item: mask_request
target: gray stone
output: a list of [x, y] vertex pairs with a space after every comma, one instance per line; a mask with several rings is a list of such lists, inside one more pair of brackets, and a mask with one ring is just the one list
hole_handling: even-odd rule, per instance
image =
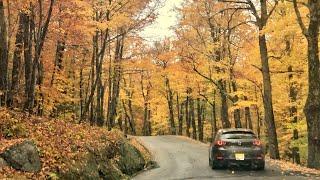
[[[101, 179], [110, 180], [129, 179], [131, 175], [133, 175], [139, 171], [144, 169], [146, 163], [141, 153], [135, 146], [131, 145], [128, 141], [124, 140], [119, 145], [113, 146], [109, 146], [99, 149], [95, 149], [93, 148], [89, 150], [89, 153], [74, 164], [70, 164], [66, 172], [62, 172], [58, 175], [60, 179], [73, 180], [90, 180]], [[119, 159], [114, 157], [118, 157], [119, 155]]]
[[27, 140], [15, 145], [10, 147], [4, 152], [0, 155], [7, 163], [8, 165], [17, 170], [19, 170], [27, 172], [39, 172], [41, 169], [41, 163], [38, 151], [36, 145], [32, 142], [34, 141]]
[[81, 161], [77, 162], [69, 168], [67, 172], [63, 172], [59, 174], [59, 179], [72, 180], [94, 180], [99, 179], [110, 180], [129, 179], [128, 177], [121, 172], [113, 161], [113, 160], [108, 159], [104, 149], [100, 150], [96, 150], [91, 152], [86, 156], [81, 159]]
[[8, 165], [4, 159], [0, 157], [0, 169], [1, 169], [8, 166]]
[[118, 165], [121, 171], [126, 174], [129, 175], [133, 175], [133, 174], [142, 170], [143, 170], [146, 163], [140, 151], [135, 147], [127, 142], [124, 142], [120, 147], [120, 158], [118, 162]]

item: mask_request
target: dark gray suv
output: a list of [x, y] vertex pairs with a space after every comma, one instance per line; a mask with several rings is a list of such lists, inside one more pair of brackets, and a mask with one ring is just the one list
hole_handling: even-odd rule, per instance
[[228, 167], [233, 166], [242, 167], [246, 166], [256, 170], [264, 170], [265, 164], [265, 157], [263, 147], [261, 141], [257, 137], [252, 130], [248, 129], [238, 128], [232, 128], [228, 129], [221, 129], [217, 132], [214, 140], [211, 144], [209, 150], [209, 165], [214, 169]]

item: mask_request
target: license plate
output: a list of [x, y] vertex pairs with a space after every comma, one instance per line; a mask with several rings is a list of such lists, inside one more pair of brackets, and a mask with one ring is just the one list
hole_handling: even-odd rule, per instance
[[235, 155], [235, 159], [238, 160], [244, 160], [245, 159], [245, 155], [242, 153], [236, 153]]

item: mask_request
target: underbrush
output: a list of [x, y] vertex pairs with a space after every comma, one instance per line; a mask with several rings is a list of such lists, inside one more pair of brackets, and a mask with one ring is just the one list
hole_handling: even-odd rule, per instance
[[67, 172], [71, 165], [88, 155], [92, 149], [107, 148], [108, 154], [114, 154], [118, 147], [125, 139], [121, 132], [117, 131], [107, 131], [105, 128], [93, 127], [87, 124], [76, 124], [57, 119], [42, 118], [31, 116], [22, 112], [12, 111], [5, 109], [0, 109], [0, 154], [8, 147], [27, 138], [33, 140], [37, 146], [39, 151], [42, 164], [42, 170], [38, 173], [25, 173], [17, 171], [11, 168], [5, 168], [0, 171], [0, 179], [5, 177], [12, 178], [24, 176], [28, 178], [37, 179], [54, 179], [57, 175], [57, 173]]

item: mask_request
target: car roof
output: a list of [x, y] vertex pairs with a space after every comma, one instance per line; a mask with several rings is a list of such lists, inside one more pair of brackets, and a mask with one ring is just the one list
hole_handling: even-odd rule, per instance
[[249, 132], [254, 133], [251, 129], [243, 128], [226, 128], [224, 129], [220, 129], [219, 131], [220, 133], [233, 132], [237, 131], [242, 132]]

